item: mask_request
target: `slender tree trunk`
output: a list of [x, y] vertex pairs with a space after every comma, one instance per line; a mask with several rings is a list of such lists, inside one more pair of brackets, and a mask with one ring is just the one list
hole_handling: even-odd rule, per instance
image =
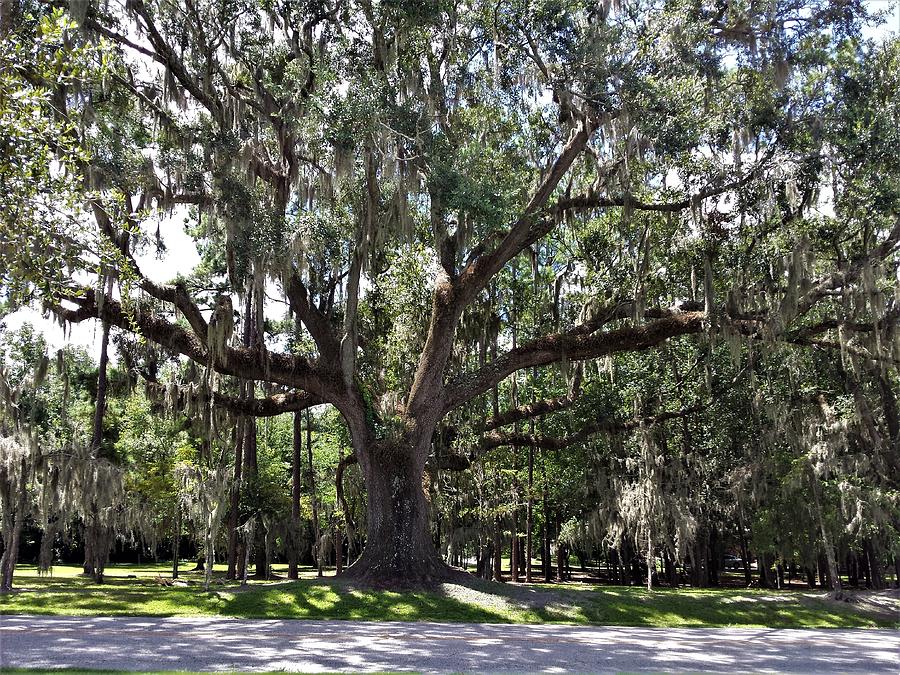
[[808, 588], [813, 589], [816, 587], [816, 578], [814, 568], [808, 566], [804, 566], [804, 572], [806, 576]]
[[311, 412], [309, 408], [306, 411], [306, 440], [307, 464], [309, 487], [311, 502], [313, 526], [313, 532], [315, 540], [313, 548], [313, 553], [315, 557], [317, 568], [317, 577], [323, 577], [323, 553], [321, 549], [321, 537], [318, 508], [318, 501], [316, 489], [315, 471], [313, 462], [312, 441]]
[[[254, 490], [258, 490], [258, 456], [257, 449], [258, 437], [255, 417], [249, 417], [246, 422], [244, 448], [244, 475], [249, 483], [254, 486]], [[267, 574], [267, 563], [262, 528], [254, 527], [254, 539], [248, 540], [246, 545], [253, 550], [255, 572], [254, 576], [258, 579], [265, 579]]]
[[98, 371], [97, 387], [91, 446], [93, 456], [101, 456], [100, 450], [103, 438], [103, 420], [105, 415], [108, 383], [108, 350], [110, 327], [108, 322], [102, 322], [101, 348]]
[[880, 557], [878, 556], [876, 548], [871, 539], [866, 539], [863, 543], [864, 550], [867, 561], [867, 566], [870, 572], [870, 581], [872, 589], [880, 590], [885, 587], [884, 579], [884, 575], [881, 564]]
[[[102, 457], [103, 423], [105, 414], [108, 385], [108, 349], [110, 329], [110, 323], [102, 322], [102, 329], [95, 404], [90, 451], [92, 458]], [[87, 518], [85, 524], [85, 559], [83, 567], [84, 574], [92, 576], [95, 581], [102, 581], [102, 561], [98, 571], [97, 559], [106, 553], [102, 544], [99, 540], [103, 538], [101, 528], [97, 522], [96, 506]]]
[[332, 542], [334, 554], [336, 573], [336, 575], [341, 575], [343, 572], [343, 538], [340, 526], [337, 524], [332, 524]]
[[565, 581], [565, 559], [567, 554], [566, 549], [566, 545], [561, 541], [559, 536], [561, 531], [561, 516], [557, 510], [555, 521], [555, 523], [557, 558], [557, 579], [561, 582]]
[[828, 565], [828, 570], [833, 597], [838, 600], [842, 595], [842, 588], [834, 549], [832, 545], [831, 538], [824, 520], [824, 517], [820, 499], [818, 481], [811, 471], [809, 472], [814, 500], [814, 507], [819, 526]]
[[534, 552], [533, 540], [534, 520], [534, 499], [533, 495], [534, 485], [534, 447], [528, 446], [528, 464], [526, 522], [526, 540], [525, 567], [526, 583], [533, 583], [532, 561]]
[[182, 523], [181, 507], [176, 498], [174, 513], [174, 523], [173, 528], [174, 532], [173, 541], [173, 562], [172, 579], [178, 579], [179, 575], [180, 544]]
[[512, 532], [510, 533], [509, 562], [509, 575], [510, 581], [519, 582], [519, 481], [518, 477], [519, 463], [518, 458], [520, 453], [513, 447], [513, 496], [512, 515], [511, 519], [512, 523]]
[[718, 529], [714, 524], [710, 529], [708, 548], [706, 554], [706, 561], [708, 573], [708, 579], [711, 586], [719, 586], [719, 560], [721, 559], [720, 552], [720, 539]]
[[[252, 418], [242, 417], [237, 421], [236, 430], [234, 476], [229, 515], [227, 551], [228, 563], [226, 578], [231, 579], [238, 578], [243, 579], [246, 575], [245, 561], [246, 557], [244, 549], [249, 545], [240, 541], [237, 530], [240, 525], [240, 501], [245, 479], [251, 478], [251, 473], [244, 471], [249, 451], [245, 452], [245, 443], [247, 439], [248, 427], [252, 424], [255, 432], [255, 422]], [[242, 333], [241, 340], [244, 348], [249, 348], [253, 340], [253, 302], [252, 291], [248, 291], [244, 300]], [[252, 397], [254, 386], [251, 381], [243, 381], [240, 386], [241, 395], [247, 398]]]
[[243, 558], [241, 566], [241, 586], [248, 586], [248, 579], [250, 560], [250, 555], [252, 547], [252, 543], [254, 536], [255, 525], [251, 518], [249, 525], [249, 530], [244, 538], [243, 551]]
[[830, 588], [831, 586], [830, 580], [828, 574], [828, 565], [823, 552], [818, 552], [816, 561], [817, 571], [820, 586], [824, 588]]
[[666, 576], [670, 587], [675, 588], [678, 586], [678, 580], [676, 566], [673, 557], [667, 549], [664, 552], [664, 556], [666, 572]]
[[519, 487], [517, 475], [518, 469], [518, 453], [516, 447], [512, 448], [513, 454], [513, 500], [511, 518], [511, 529], [510, 570], [510, 580], [513, 582], [519, 582], [519, 550], [518, 541], [519, 537], [518, 528], [518, 497]]
[[742, 562], [746, 586], [749, 587], [752, 585], [752, 578], [750, 566], [750, 560], [749, 549], [746, 535], [742, 523], [740, 529], [740, 541]]
[[553, 574], [551, 558], [551, 526], [547, 483], [546, 460], [542, 451], [541, 456], [542, 490], [542, 500], [544, 524], [543, 525], [543, 550], [542, 561], [543, 573], [545, 582], [550, 583], [553, 579]]
[[290, 579], [298, 579], [298, 565], [299, 545], [298, 538], [300, 514], [300, 505], [303, 455], [302, 416], [302, 412], [295, 412], [293, 418], [293, 444], [292, 467], [291, 516], [289, 531], [289, 566], [288, 575]]
[[235, 579], [242, 576], [238, 570], [241, 553], [237, 529], [240, 524], [240, 500], [243, 464], [243, 450], [244, 438], [243, 425], [246, 421], [241, 419], [236, 426], [234, 447], [235, 453], [233, 480], [230, 492], [230, 506], [228, 526], [227, 559], [228, 557], [226, 579]]
[[94, 576], [94, 570], [93, 562], [94, 555], [93, 551], [94, 545], [94, 537], [91, 531], [91, 525], [89, 524], [90, 516], [83, 525], [84, 539], [84, 551], [83, 576]]
[[502, 536], [501, 519], [499, 514], [495, 514], [494, 520], [493, 549], [493, 580], [499, 582], [503, 582], [502, 569]]

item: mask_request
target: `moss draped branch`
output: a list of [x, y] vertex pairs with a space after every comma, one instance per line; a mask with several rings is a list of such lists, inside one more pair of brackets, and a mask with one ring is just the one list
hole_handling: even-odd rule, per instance
[[479, 454], [494, 448], [504, 446], [532, 447], [555, 450], [562, 450], [579, 443], [598, 433], [621, 433], [633, 430], [642, 426], [651, 426], [690, 415], [703, 410], [705, 406], [697, 405], [676, 411], [672, 411], [630, 420], [601, 420], [588, 424], [574, 433], [561, 437], [552, 437], [533, 434], [492, 432], [484, 436], [479, 447]]
[[457, 379], [448, 385], [445, 401], [445, 413], [476, 396], [487, 391], [512, 373], [529, 367], [545, 365], [565, 360], [576, 361], [623, 352], [636, 351], [651, 348], [673, 337], [701, 332], [704, 327], [705, 313], [697, 311], [674, 313], [639, 326], [630, 326], [608, 331], [583, 334], [580, 326], [565, 332], [549, 335], [522, 345], [494, 359], [475, 372]]
[[138, 334], [160, 345], [187, 357], [222, 374], [235, 376], [250, 380], [264, 380], [307, 391], [329, 402], [340, 399], [331, 384], [335, 378], [327, 369], [317, 368], [304, 357], [277, 353], [264, 349], [237, 348], [226, 346], [221, 354], [210, 354], [205, 343], [195, 334], [169, 321], [156, 313], [135, 308], [134, 312], [125, 312], [120, 302], [107, 297], [99, 307], [94, 289], [82, 289], [82, 296], [71, 300], [76, 306], [75, 310], [57, 304], [50, 309], [61, 319], [71, 323], [79, 323], [88, 319], [100, 319], [124, 330]]

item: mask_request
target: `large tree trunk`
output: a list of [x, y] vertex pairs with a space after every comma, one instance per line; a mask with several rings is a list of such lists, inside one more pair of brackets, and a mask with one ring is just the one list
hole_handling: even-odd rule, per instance
[[456, 574], [453, 569], [444, 563], [434, 546], [429, 531], [427, 519], [428, 510], [423, 485], [425, 457], [424, 447], [417, 448], [382, 442], [362, 453], [360, 463], [367, 492], [367, 542], [362, 554], [344, 573], [345, 577], [374, 584], [416, 585], [451, 578]]

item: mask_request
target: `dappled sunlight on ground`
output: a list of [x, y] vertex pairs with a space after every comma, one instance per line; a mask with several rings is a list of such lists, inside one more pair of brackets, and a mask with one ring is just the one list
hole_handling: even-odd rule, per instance
[[667, 629], [479, 624], [352, 622], [318, 622], [279, 620], [247, 621], [219, 618], [122, 618], [6, 617], [1, 627], [6, 652], [4, 666], [77, 667], [149, 669], [346, 671], [499, 672], [656, 672], [661, 671], [843, 673], [895, 673], [900, 640], [896, 631], [731, 629]]
[[348, 619], [403, 621], [445, 621], [491, 623], [557, 623], [650, 626], [874, 627], [900, 625], [900, 615], [889, 604], [832, 602], [824, 592], [804, 591], [776, 592], [739, 589], [654, 589], [651, 593], [642, 588], [568, 584], [550, 585], [500, 584], [472, 578], [470, 584], [442, 584], [429, 590], [403, 591], [365, 588], [334, 578], [308, 578], [297, 582], [285, 580], [257, 581], [246, 587], [222, 580], [205, 593], [200, 573], [184, 574], [184, 586], [162, 585], [162, 567], [121, 566], [111, 569], [102, 586], [70, 572], [79, 568], [57, 567], [54, 577], [39, 577], [26, 567], [15, 577], [19, 592], [0, 597], [0, 613], [86, 615], [201, 616], [215, 615], [248, 618]]

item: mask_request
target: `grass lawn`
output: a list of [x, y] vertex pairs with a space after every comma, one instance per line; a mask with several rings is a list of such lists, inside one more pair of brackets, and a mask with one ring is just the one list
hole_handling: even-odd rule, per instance
[[121, 615], [150, 616], [224, 616], [246, 618], [346, 619], [460, 622], [563, 623], [663, 627], [732, 626], [763, 627], [900, 627], [900, 614], [878, 610], [867, 603], [830, 601], [824, 592], [718, 589], [661, 589], [648, 592], [643, 588], [599, 586], [584, 584], [527, 585], [497, 584], [473, 579], [468, 585], [445, 584], [428, 591], [397, 591], [360, 588], [336, 579], [315, 579], [314, 570], [304, 570], [302, 581], [254, 581], [246, 588], [220, 579], [210, 592], [203, 592], [201, 573], [184, 573], [184, 586], [163, 586], [158, 579], [167, 578], [168, 565], [117, 565], [107, 570], [106, 582], [101, 586], [79, 576], [80, 567], [55, 566], [52, 577], [39, 577], [32, 566], [17, 567], [14, 593], [0, 596], [0, 614]]

